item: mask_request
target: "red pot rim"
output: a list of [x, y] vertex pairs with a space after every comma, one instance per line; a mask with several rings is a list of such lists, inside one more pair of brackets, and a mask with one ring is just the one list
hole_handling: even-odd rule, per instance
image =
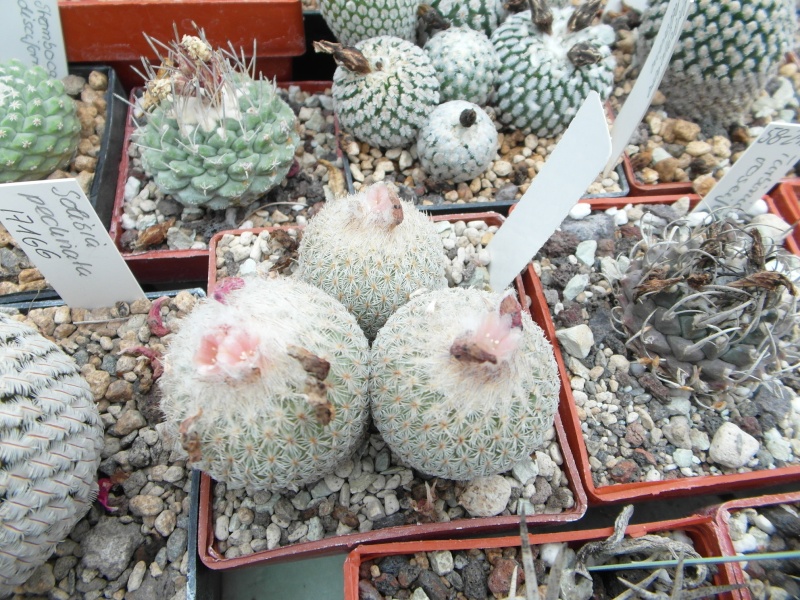
[[691, 182], [678, 182], [647, 184], [640, 181], [637, 177], [630, 158], [626, 151], [623, 155], [623, 170], [628, 180], [632, 193], [636, 196], [651, 196], [693, 194], [694, 190]]
[[798, 191], [800, 188], [800, 179], [782, 182], [772, 190], [766, 199], [771, 211], [780, 216], [790, 224], [794, 225], [793, 229], [790, 235], [786, 237], [785, 244], [786, 248], [795, 255], [800, 255], [800, 228], [796, 227], [800, 219], [800, 203], [798, 200]]
[[[199, 494], [198, 539], [198, 551], [201, 561], [208, 567], [215, 570], [231, 569], [267, 562], [279, 562], [329, 554], [351, 550], [360, 544], [482, 533], [514, 529], [520, 521], [518, 515], [462, 519], [447, 523], [436, 523], [398, 526], [364, 533], [353, 533], [269, 550], [237, 558], [227, 559], [214, 549], [214, 529], [212, 503], [212, 479], [203, 472]], [[563, 460], [561, 468], [568, 480], [574, 499], [574, 507], [561, 513], [532, 515], [526, 519], [530, 526], [536, 526], [576, 521], [586, 513], [587, 500], [559, 411], [555, 418], [554, 425]], [[220, 232], [211, 239], [209, 257], [209, 296], [213, 294], [216, 283], [216, 245], [223, 235], [231, 233], [238, 234], [247, 231], [257, 234], [262, 230], [291, 229], [299, 226], [278, 226], [278, 227]], [[433, 221], [483, 220], [492, 225], [499, 225], [505, 219], [501, 214], [488, 212], [432, 216]], [[519, 276], [515, 282], [522, 306], [528, 311], [527, 293]], [[542, 318], [550, 319], [548, 312], [531, 312], [531, 316], [544, 331], [545, 325], [538, 320]]]

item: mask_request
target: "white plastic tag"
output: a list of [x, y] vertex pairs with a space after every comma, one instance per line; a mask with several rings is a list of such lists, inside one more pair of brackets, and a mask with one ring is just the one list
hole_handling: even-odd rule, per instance
[[66, 54], [57, 0], [5, 0], [2, 17], [0, 21], [0, 57], [4, 60], [15, 58], [30, 66], [37, 65], [45, 69], [51, 77], [60, 79], [68, 74]]
[[129, 302], [146, 297], [75, 179], [65, 179], [4, 184], [0, 185], [0, 220], [17, 243], [69, 307], [90, 309], [112, 306], [119, 301]]
[[586, 191], [607, 161], [611, 148], [611, 143], [602, 103], [597, 92], [591, 92], [579, 110], [546, 162], [516, 206], [514, 210], [498, 230], [487, 247], [491, 257], [490, 270], [490, 282], [493, 289], [499, 291], [507, 287], [553, 233]]
[[611, 136], [612, 142], [612, 151], [608, 162], [605, 167], [604, 176], [608, 175], [623, 152], [631, 137], [644, 116], [663, 77], [681, 33], [689, 12], [692, 0], [671, 0], [666, 10], [662, 24], [654, 41], [651, 50], [629, 95], [613, 123]]
[[746, 211], [781, 179], [800, 158], [800, 124], [770, 123], [759, 136], [736, 161], [729, 170], [694, 209], [710, 212], [725, 207]]

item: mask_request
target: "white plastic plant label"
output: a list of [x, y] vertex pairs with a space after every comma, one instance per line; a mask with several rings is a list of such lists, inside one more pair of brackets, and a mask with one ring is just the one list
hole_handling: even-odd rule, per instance
[[66, 179], [4, 184], [0, 185], [0, 222], [69, 307], [90, 309], [112, 306], [119, 301], [129, 302], [146, 297], [75, 179]]
[[5, 60], [15, 58], [30, 66], [37, 65], [45, 69], [51, 77], [60, 79], [68, 74], [66, 54], [57, 0], [3, 0], [2, 20], [0, 18], [0, 59]]
[[617, 116], [612, 127], [612, 151], [604, 172], [605, 177], [614, 168], [616, 161], [620, 157], [634, 132], [644, 116], [663, 77], [681, 33], [689, 12], [692, 0], [671, 0], [664, 16], [663, 23], [655, 39], [651, 50], [629, 95]]
[[498, 230], [487, 247], [491, 257], [489, 269], [492, 289], [499, 291], [505, 289], [526, 265], [567, 216], [570, 210], [580, 199], [605, 165], [611, 150], [611, 143], [602, 103], [597, 92], [591, 92], [579, 110], [546, 162], [516, 206], [514, 210]]
[[729, 170], [694, 209], [709, 212], [718, 210], [724, 207], [746, 211], [778, 182], [800, 159], [800, 124], [770, 123], [758, 137], [736, 161]]

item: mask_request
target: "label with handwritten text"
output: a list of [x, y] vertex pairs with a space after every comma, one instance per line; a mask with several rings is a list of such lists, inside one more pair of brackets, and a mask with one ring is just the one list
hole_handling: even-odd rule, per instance
[[725, 207], [746, 211], [792, 169], [800, 159], [800, 124], [770, 123], [758, 137], [738, 159], [694, 210], [715, 211]]
[[3, 0], [3, 14], [0, 20], [0, 56], [4, 59], [16, 58], [30, 66], [38, 65], [45, 69], [52, 78], [61, 78], [67, 75], [67, 61], [57, 0]]
[[68, 306], [76, 308], [96, 308], [112, 306], [119, 301], [132, 301], [145, 296], [77, 182], [72, 179], [0, 184], [0, 220], [15, 241]]

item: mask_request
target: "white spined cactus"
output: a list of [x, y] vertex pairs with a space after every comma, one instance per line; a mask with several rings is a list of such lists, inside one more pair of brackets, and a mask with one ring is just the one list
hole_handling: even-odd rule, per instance
[[324, 19], [338, 40], [344, 45], [351, 46], [363, 40], [384, 35], [393, 36], [414, 42], [419, 0], [320, 0], [320, 11]]
[[254, 279], [220, 297], [222, 301], [208, 300], [187, 316], [169, 346], [160, 383], [163, 395], [162, 408], [168, 420], [178, 429], [184, 447], [195, 465], [232, 489], [246, 487], [271, 490], [294, 489], [322, 478], [350, 456], [365, 435], [368, 416], [368, 342], [352, 316], [334, 299], [304, 282], [288, 278]]
[[81, 377], [73, 359], [31, 327], [0, 314], [0, 597], [11, 593], [14, 587], [25, 582], [39, 565], [43, 564], [89, 509], [98, 491], [96, 476], [103, 444], [103, 426], [89, 386]]
[[468, 480], [505, 471], [543, 445], [553, 422], [558, 403], [559, 375], [552, 349], [539, 328], [521, 308], [515, 297], [465, 288], [452, 288], [418, 295], [391, 317], [379, 333], [372, 347], [371, 403], [375, 424], [391, 449], [405, 463], [426, 474], [456, 480]]
[[341, 302], [356, 318], [369, 339], [373, 339], [386, 320], [419, 289], [441, 289], [446, 287], [445, 262], [438, 234], [429, 219], [408, 202], [401, 201], [393, 191], [384, 184], [376, 184], [359, 193], [330, 202], [307, 225], [298, 252], [298, 263], [295, 276], [323, 290]]

